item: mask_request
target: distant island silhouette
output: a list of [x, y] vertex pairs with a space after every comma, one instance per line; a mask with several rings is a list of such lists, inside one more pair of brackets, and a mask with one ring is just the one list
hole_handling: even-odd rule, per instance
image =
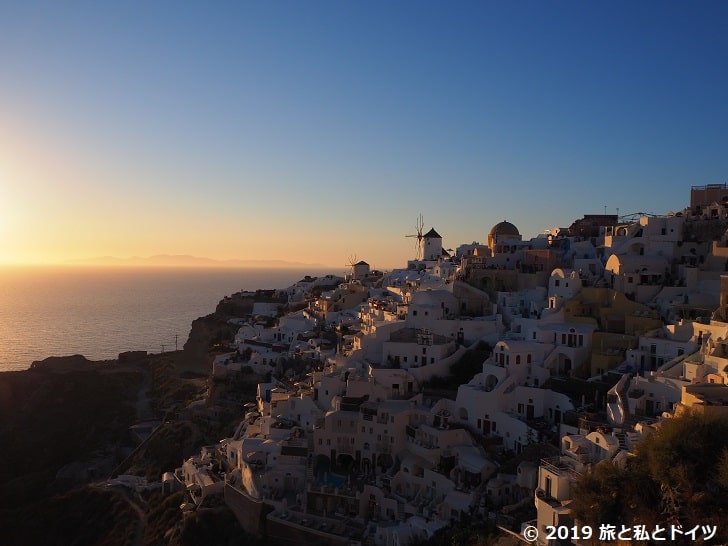
[[248, 267], [271, 268], [331, 268], [327, 265], [318, 263], [308, 263], [280, 260], [246, 260], [240, 259], [218, 260], [210, 258], [187, 255], [178, 255], [160, 254], [147, 257], [136, 256], [124, 258], [109, 256], [103, 256], [64, 261], [63, 265], [89, 265], [112, 266], [143, 266], [166, 267]]

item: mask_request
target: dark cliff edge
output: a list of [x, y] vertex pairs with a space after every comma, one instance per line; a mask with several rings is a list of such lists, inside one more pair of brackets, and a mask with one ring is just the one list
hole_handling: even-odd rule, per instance
[[104, 478], [129, 441], [128, 429], [136, 420], [134, 401], [143, 378], [140, 371], [129, 368], [85, 362], [79, 356], [38, 362], [28, 371], [0, 373], [0, 466], [0, 523], [3, 533], [3, 543], [20, 544], [61, 543], [60, 537], [68, 534], [69, 530], [37, 523], [51, 521], [59, 508], [73, 505], [56, 500], [69, 494], [80, 485]]
[[[224, 511], [181, 517], [182, 494], [164, 496], [153, 489], [142, 493], [107, 483], [118, 474], [134, 474], [158, 483], [162, 472], [174, 469], [203, 446], [230, 435], [241, 416], [242, 403], [253, 399], [259, 376], [237, 377], [225, 382], [213, 381], [210, 375], [212, 359], [232, 340], [237, 329], [228, 319], [251, 313], [254, 300], [237, 294], [222, 300], [212, 314], [194, 320], [183, 350], [161, 354], [132, 351], [108, 361], [90, 361], [81, 355], [57, 356], [34, 362], [28, 370], [0, 373], [0, 508], [0, 526], [3, 545], [24, 544], [132, 545], [191, 544], [201, 532], [208, 536], [207, 544], [252, 544], [251, 540]], [[143, 421], [152, 423], [153, 432], [140, 444], [131, 427]]]

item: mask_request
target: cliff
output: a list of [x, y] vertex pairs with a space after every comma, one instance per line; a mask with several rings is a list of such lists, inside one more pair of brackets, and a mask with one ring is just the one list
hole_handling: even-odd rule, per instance
[[[194, 320], [184, 350], [157, 355], [137, 351], [121, 354], [117, 360], [96, 362], [79, 355], [49, 358], [33, 363], [28, 371], [0, 373], [0, 492], [0, 527], [3, 531], [2, 544], [183, 544], [187, 533], [200, 533], [200, 526], [191, 522], [180, 526], [179, 495], [164, 498], [158, 493], [141, 493], [106, 485], [106, 480], [113, 474], [129, 472], [158, 482], [162, 471], [179, 466], [184, 458], [233, 431], [241, 410], [241, 400], [252, 400], [256, 378], [233, 385], [215, 385], [208, 377], [215, 351], [232, 339], [237, 329], [227, 319], [252, 309], [252, 300], [241, 296], [222, 300], [214, 313]], [[161, 424], [141, 446], [130, 432], [130, 427], [151, 417]], [[176, 526], [179, 530], [171, 541], [164, 538], [165, 533]], [[244, 544], [245, 533], [236, 528], [237, 543]]]

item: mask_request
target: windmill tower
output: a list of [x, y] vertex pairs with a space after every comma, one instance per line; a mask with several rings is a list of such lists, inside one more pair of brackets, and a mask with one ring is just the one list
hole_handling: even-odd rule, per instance
[[349, 255], [349, 261], [348, 265], [350, 269], [347, 281], [348, 280], [361, 280], [365, 279], [370, 272], [370, 267], [368, 263], [364, 261], [358, 261], [356, 255]]
[[429, 261], [436, 261], [442, 259], [442, 237], [436, 232], [434, 228], [430, 228], [432, 229], [424, 235], [423, 234], [424, 244], [423, 259]]
[[423, 233], [424, 223], [422, 214], [420, 214], [416, 222], [416, 234], [405, 235], [404, 237], [415, 238], [416, 260], [421, 260], [423, 256], [423, 251], [424, 237]]

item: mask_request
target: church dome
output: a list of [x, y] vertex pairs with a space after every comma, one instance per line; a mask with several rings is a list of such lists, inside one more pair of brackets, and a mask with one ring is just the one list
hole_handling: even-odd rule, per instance
[[491, 238], [498, 237], [506, 237], [511, 236], [520, 237], [520, 233], [515, 225], [511, 223], [506, 221], [502, 221], [491, 228], [489, 235]]

